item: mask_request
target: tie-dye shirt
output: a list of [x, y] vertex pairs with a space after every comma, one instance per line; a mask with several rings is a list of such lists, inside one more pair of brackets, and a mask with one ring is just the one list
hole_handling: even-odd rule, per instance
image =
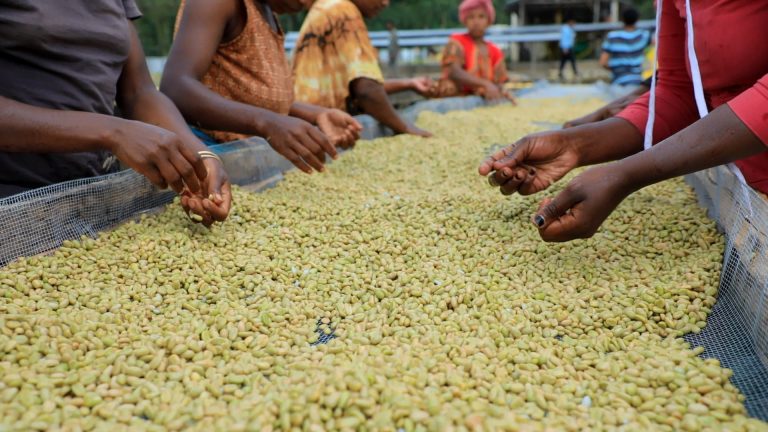
[[293, 65], [296, 100], [329, 108], [347, 110], [350, 93], [350, 82], [360, 78], [366, 78], [381, 82], [385, 81], [378, 61], [378, 52], [372, 45], [361, 11], [349, 0], [317, 0], [311, 8], [301, 29], [294, 54]]

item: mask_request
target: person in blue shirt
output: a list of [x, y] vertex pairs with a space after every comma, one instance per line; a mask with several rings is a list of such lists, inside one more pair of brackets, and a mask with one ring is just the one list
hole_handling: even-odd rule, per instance
[[611, 71], [613, 76], [612, 83], [621, 86], [639, 86], [643, 81], [644, 52], [649, 45], [651, 40], [649, 32], [635, 27], [639, 17], [637, 10], [631, 8], [624, 11], [622, 18], [624, 25], [624, 29], [609, 32], [603, 44], [603, 51], [600, 58], [600, 65]]
[[575, 43], [576, 36], [575, 25], [575, 19], [569, 16], [566, 20], [566, 24], [562, 26], [559, 45], [561, 52], [561, 61], [559, 69], [559, 75], [560, 81], [564, 79], [563, 72], [565, 65], [570, 60], [574, 74], [578, 77], [578, 73], [573, 50]]

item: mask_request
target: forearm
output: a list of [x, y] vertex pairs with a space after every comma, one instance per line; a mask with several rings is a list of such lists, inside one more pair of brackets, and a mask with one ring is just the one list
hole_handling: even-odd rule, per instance
[[627, 158], [617, 163], [617, 169], [624, 172], [631, 189], [636, 190], [661, 181], [731, 162], [766, 151], [766, 147], [734, 113], [729, 106], [723, 105], [704, 118], [656, 145], [651, 149]]
[[182, 77], [172, 83], [164, 81], [161, 86], [161, 91], [173, 101], [188, 123], [204, 129], [226, 131], [248, 135], [264, 136], [266, 132], [266, 126], [276, 114], [268, 110], [227, 99], [214, 92], [197, 80], [191, 77]]
[[482, 88], [489, 84], [491, 82], [468, 73], [456, 64], [450, 65], [449, 79], [455, 82], [459, 87], [468, 87], [474, 90]]
[[352, 87], [354, 98], [358, 108], [374, 118], [397, 133], [405, 133], [409, 126], [401, 119], [389, 100], [383, 85], [375, 81], [367, 79], [358, 79], [352, 83]]
[[121, 120], [110, 116], [83, 112], [55, 110], [36, 107], [0, 97], [0, 131], [0, 152], [21, 152], [44, 153], [92, 151], [108, 148], [109, 136]]
[[205, 145], [200, 142], [194, 135], [174, 104], [168, 97], [161, 93], [153, 86], [149, 86], [136, 93], [133, 99], [121, 106], [123, 114], [127, 118], [154, 125], [175, 133], [186, 142], [195, 147], [195, 151], [205, 150]]
[[611, 118], [595, 123], [586, 124], [568, 129], [563, 131], [567, 142], [574, 146], [579, 156], [578, 166], [585, 166], [608, 162], [625, 158], [638, 152], [643, 149], [643, 135], [629, 122], [619, 118]]
[[609, 63], [610, 56], [607, 52], [603, 52], [599, 58], [599, 62], [600, 66], [607, 70], [610, 70]]
[[642, 88], [640, 89], [620, 98], [617, 99], [608, 104], [605, 108], [612, 113], [612, 115], [617, 114], [635, 101], [639, 97], [649, 90], [648, 89]]
[[383, 84], [384, 89], [387, 94], [393, 94], [410, 90], [413, 90], [413, 81], [409, 79], [390, 79], [385, 81]]
[[314, 125], [317, 125], [317, 120], [319, 115], [326, 110], [325, 108], [315, 105], [299, 102], [294, 102], [291, 107], [289, 115], [303, 120]]

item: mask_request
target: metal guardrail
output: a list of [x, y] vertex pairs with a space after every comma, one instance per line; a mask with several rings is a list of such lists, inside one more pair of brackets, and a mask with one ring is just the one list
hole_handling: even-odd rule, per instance
[[[519, 27], [497, 26], [489, 28], [486, 36], [489, 41], [499, 44], [530, 42], [550, 42], [559, 40], [561, 25], [531, 25]], [[399, 40], [399, 46], [407, 48], [441, 46], [445, 45], [449, 36], [453, 34], [466, 32], [465, 28], [455, 28], [451, 29], [401, 30], [397, 32]], [[621, 29], [621, 23], [589, 23], [587, 24], [576, 24], [575, 29], [577, 33], [600, 32]], [[376, 31], [368, 33], [375, 48], [387, 48], [389, 44], [389, 31]], [[286, 34], [285, 48], [289, 51], [294, 50], [298, 37], [297, 31]], [[649, 30], [655, 28], [655, 21], [651, 20], [638, 21], [638, 28]]]

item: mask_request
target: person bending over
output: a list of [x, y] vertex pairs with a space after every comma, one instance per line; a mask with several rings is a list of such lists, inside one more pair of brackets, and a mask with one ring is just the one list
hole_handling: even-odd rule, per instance
[[297, 100], [316, 105], [344, 110], [351, 113], [367, 113], [399, 135], [404, 133], [427, 137], [432, 134], [404, 121], [399, 115], [388, 98], [388, 94], [412, 90], [424, 96], [431, 96], [434, 84], [429, 78], [385, 80], [378, 62], [378, 53], [371, 43], [364, 19], [374, 17], [389, 5], [389, 0], [315, 0], [312, 5], [301, 29], [294, 54], [293, 67]]

